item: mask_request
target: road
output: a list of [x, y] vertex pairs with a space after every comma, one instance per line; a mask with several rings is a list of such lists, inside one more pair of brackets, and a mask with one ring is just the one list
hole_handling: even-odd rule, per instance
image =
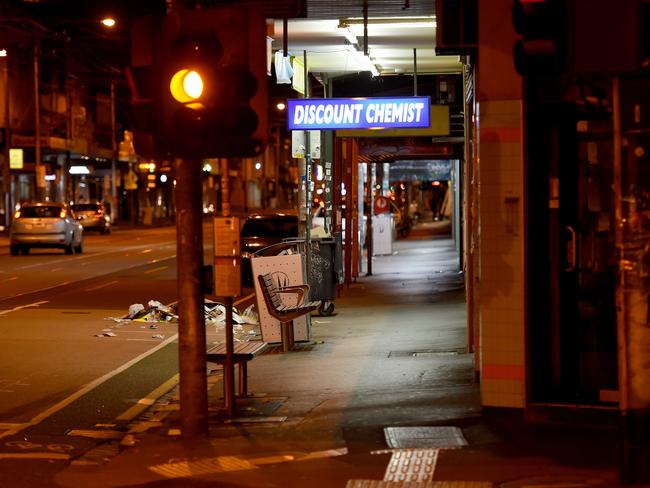
[[[145, 229], [116, 230], [107, 236], [86, 232], [84, 254], [68, 256], [57, 250], [32, 250], [28, 256], [9, 256], [7, 244], [0, 250], [0, 486], [48, 486], [53, 472], [98, 444], [103, 438], [123, 432], [152, 392], [163, 385], [173, 385], [178, 368], [177, 325], [165, 323], [152, 327], [150, 323], [134, 322], [120, 323], [110, 319], [124, 316], [131, 304], [155, 300], [168, 304], [176, 301], [176, 233], [173, 227]], [[207, 242], [212, 236], [207, 226], [204, 232]]]

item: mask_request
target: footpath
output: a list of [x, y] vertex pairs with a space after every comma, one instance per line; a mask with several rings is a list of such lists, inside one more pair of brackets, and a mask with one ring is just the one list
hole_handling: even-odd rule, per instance
[[473, 372], [473, 355], [466, 352], [465, 309], [463, 277], [451, 237], [440, 232], [445, 225], [435, 222], [416, 228], [411, 238], [394, 243], [394, 254], [373, 259], [373, 276], [363, 276], [342, 291], [333, 316], [312, 318], [312, 341], [283, 354], [276, 347], [249, 363], [249, 398], [238, 400], [236, 419], [223, 416], [220, 375], [211, 374], [209, 438], [187, 443], [179, 434], [181, 414], [177, 390], [163, 396], [140, 421], [141, 428], [123, 439], [115, 455], [76, 462], [57, 476], [56, 483], [65, 487], [399, 487], [473, 488], [618, 487], [616, 434], [614, 430], [584, 431], [577, 428], [525, 425], [517, 415], [493, 417], [485, 414], [480, 405], [480, 389]]

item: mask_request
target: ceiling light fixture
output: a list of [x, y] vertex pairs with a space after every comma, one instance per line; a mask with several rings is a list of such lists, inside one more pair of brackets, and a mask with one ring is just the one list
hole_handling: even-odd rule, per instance
[[[397, 24], [401, 26], [404, 24], [410, 24], [423, 26], [428, 24], [434, 27], [437, 27], [436, 16], [413, 16], [411, 17], [376, 17], [368, 18], [366, 22], [370, 25], [376, 25], [374, 24], [382, 25]], [[364, 17], [350, 17], [348, 18], [339, 19], [339, 28], [343, 26], [349, 26], [353, 24], [364, 24]]]
[[356, 36], [353, 31], [352, 31], [348, 25], [341, 25], [340, 23], [338, 27], [340, 32], [350, 44], [354, 45], [358, 45], [358, 40]]
[[359, 67], [361, 71], [370, 71], [373, 77], [379, 76], [379, 72], [375, 64], [372, 59], [369, 55], [364, 55], [362, 51], [360, 50], [356, 46], [348, 45], [347, 48], [351, 55], [354, 61]]

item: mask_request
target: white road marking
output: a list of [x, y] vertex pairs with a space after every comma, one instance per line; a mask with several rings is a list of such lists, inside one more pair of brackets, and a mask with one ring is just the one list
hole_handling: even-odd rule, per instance
[[145, 249], [141, 251], [141, 254], [144, 254], [149, 253], [153, 251], [153, 249], [149, 248], [147, 249]]
[[[38, 289], [31, 290], [20, 293], [14, 295], [3, 297], [2, 300], [3, 301], [16, 298], [21, 296], [45, 291], [50, 290], [69, 283], [70, 282], [65, 282]], [[137, 268], [143, 266], [143, 262], [122, 268], [109, 271], [103, 274], [111, 274], [117, 272], [121, 272], [126, 271]], [[165, 260], [175, 259], [177, 254], [173, 254], [167, 257], [151, 260], [144, 264], [151, 264]], [[92, 278], [102, 276], [102, 273], [94, 276], [89, 277], [87, 278]], [[103, 254], [109, 254], [108, 252]]]
[[[17, 267], [17, 269], [27, 269], [61, 263], [65, 263], [67, 264], [71, 261], [77, 261], [82, 260], [86, 261], [93, 258], [113, 254], [118, 254], [124, 251], [123, 250], [113, 250], [87, 254], [46, 261]], [[167, 241], [160, 243], [157, 247], [160, 249], [167, 248], [171, 248], [175, 249], [176, 245], [176, 241]], [[131, 246], [129, 249], [134, 251], [145, 246], [141, 245], [139, 246]], [[150, 252], [154, 249], [145, 249], [144, 252]]]
[[88, 288], [84, 291], [92, 291], [100, 289], [111, 285], [119, 282], [118, 280], [114, 280], [96, 286], [94, 287]]
[[16, 276], [15, 276], [8, 278], [4, 280], [2, 280], [3, 282], [8, 281], [13, 281], [18, 279], [20, 277]]
[[178, 334], [174, 334], [162, 342], [158, 345], [134, 358], [116, 369], [92, 381], [71, 395], [57, 403], [16, 428], [0, 433], [0, 438], [6, 437], [14, 435], [28, 427], [36, 425], [55, 413], [61, 410], [79, 398], [88, 393], [113, 377], [119, 374], [138, 362], [174, 341], [178, 338]]
[[154, 268], [150, 270], [144, 271], [144, 274], [149, 274], [167, 269], [170, 268], [167, 266], [164, 266], [160, 267]]
[[56, 453], [42, 452], [33, 452], [29, 453], [0, 453], [0, 459], [36, 459], [59, 460], [69, 460], [71, 456], [67, 454]]
[[0, 310], [0, 315], [5, 315], [12, 312], [31, 307], [36, 307], [42, 304], [48, 303], [50, 301], [44, 300], [46, 301], [41, 301], [28, 304], [15, 307], [11, 309], [4, 310]]
[[60, 268], [56, 268], [49, 270], [52, 272], [54, 272], [59, 271], [63, 269], [62, 267], [58, 267]]
[[148, 408], [155, 403], [156, 400], [176, 386], [179, 382], [179, 374], [177, 373], [147, 395], [139, 400], [137, 403], [128, 409], [116, 418], [116, 420], [124, 421], [128, 421], [132, 420], [143, 412]]

